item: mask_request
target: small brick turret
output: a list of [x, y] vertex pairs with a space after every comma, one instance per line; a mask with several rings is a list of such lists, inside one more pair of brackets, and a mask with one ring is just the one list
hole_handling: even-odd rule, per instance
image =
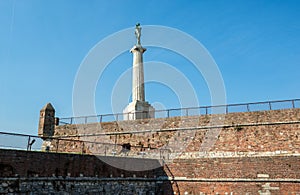
[[51, 104], [52, 103], [47, 103], [40, 111], [39, 125], [38, 130], [38, 135], [42, 137], [47, 137], [52, 136], [54, 135], [55, 121], [55, 110]]

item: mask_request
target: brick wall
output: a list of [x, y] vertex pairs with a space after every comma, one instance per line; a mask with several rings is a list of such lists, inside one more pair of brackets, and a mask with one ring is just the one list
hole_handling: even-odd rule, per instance
[[186, 159], [177, 159], [172, 162], [168, 166], [171, 171], [176, 177], [199, 178], [242, 178], [255, 179], [259, 177], [259, 174], [267, 174], [268, 178], [275, 179], [281, 178], [300, 179], [300, 156], [270, 156], [268, 157], [248, 157], [238, 158], [240, 157], [232, 158], [208, 158]]
[[[282, 151], [290, 153], [300, 153], [300, 123], [288, 123], [292, 121], [300, 121], [300, 109], [288, 109], [282, 110], [237, 113], [232, 113], [224, 115], [206, 115], [190, 117], [177, 117], [162, 119], [145, 119], [141, 120], [112, 122], [77, 125], [70, 125], [56, 126], [54, 136], [61, 136], [91, 134], [99, 134], [96, 136], [84, 137], [71, 137], [71, 139], [78, 140], [112, 144], [116, 142], [119, 152], [122, 148], [121, 145], [125, 143], [130, 143], [133, 147], [131, 152], [136, 153], [142, 150], [165, 147], [170, 149], [171, 152], [198, 152], [201, 147], [205, 148], [205, 142], [214, 144], [208, 144], [207, 152], [273, 152]], [[53, 150], [73, 152], [94, 153], [104, 153], [104, 145], [65, 141], [60, 141], [59, 145], [52, 141], [51, 146]], [[222, 128], [203, 128], [216, 125], [226, 125]], [[163, 130], [173, 129], [176, 128], [181, 128], [181, 130], [175, 131], [158, 131]], [[191, 130], [184, 130], [185, 128], [200, 127], [202, 128]], [[141, 132], [147, 130], [152, 130], [151, 132], [139, 133], [134, 133], [137, 131]], [[119, 134], [123, 132], [131, 132], [133, 133]], [[154, 155], [158, 152], [154, 150]]]
[[[7, 174], [12, 172], [27, 176], [38, 174], [47, 177], [53, 174], [65, 176], [78, 177], [82, 174], [91, 177], [97, 176], [106, 178], [119, 177], [130, 178], [128, 177], [152, 178], [158, 184], [164, 187], [163, 194], [212, 194], [258, 194], [262, 195], [271, 194], [300, 194], [300, 123], [300, 109], [238, 113], [232, 113], [225, 115], [211, 115], [188, 117], [178, 117], [163, 119], [151, 119], [87, 124], [81, 125], [71, 125], [55, 126], [55, 136], [74, 136], [68, 138], [78, 141], [71, 141], [61, 140], [57, 142], [45, 140], [45, 144], [51, 144], [51, 150], [60, 152], [103, 153], [111, 154], [116, 147], [118, 156], [123, 155], [121, 145], [129, 143], [132, 147], [128, 154], [133, 156], [142, 151], [150, 157], [159, 157], [159, 152], [154, 148], [170, 148], [170, 155], [182, 152], [181, 148], [185, 148], [183, 153], [166, 162], [165, 167], [143, 172], [132, 172], [114, 168], [110, 166], [93, 156], [89, 155], [61, 154], [49, 153], [0, 152], [0, 163], [4, 171], [0, 171]], [[121, 159], [127, 159], [127, 164], [138, 165], [144, 164], [143, 159], [132, 161], [127, 158], [105, 157], [112, 158], [117, 162], [124, 163]], [[209, 128], [209, 126], [223, 125], [225, 127], [215, 128]], [[79, 136], [83, 134], [98, 134], [95, 136]], [[183, 130], [193, 127], [198, 127], [192, 130]], [[83, 141], [98, 142], [100, 143], [88, 143]], [[38, 161], [38, 165], [30, 163]]]
[[[138, 159], [114, 157], [109, 157], [101, 156], [99, 157], [91, 155], [67, 154], [60, 153], [32, 152], [13, 150], [8, 150], [0, 149], [0, 177], [6, 176], [5, 177], [18, 175], [22, 177], [33, 176], [37, 175], [43, 177], [61, 176], [66, 177], [66, 176], [77, 177], [81, 176], [94, 177], [121, 177], [122, 174], [125, 177], [140, 177], [144, 178], [145, 177], [152, 178], [157, 175], [164, 175], [164, 172], [157, 160], [145, 159]], [[109, 160], [112, 162], [116, 161], [120, 164], [129, 165], [133, 167], [146, 165], [147, 164], [153, 164], [156, 169], [145, 171], [128, 171], [116, 168], [106, 163], [104, 163]]]
[[185, 159], [175, 159], [172, 163], [165, 165], [165, 171], [170, 178], [174, 177], [173, 188], [174, 192], [183, 194], [187, 192], [190, 194], [200, 194], [200, 192], [204, 194], [231, 194], [261, 194], [265, 193], [269, 190], [272, 194], [276, 194], [280, 195], [285, 194], [300, 194], [300, 155], [296, 156], [275, 156], [261, 157], [209, 158]]
[[139, 159], [112, 157], [100, 157], [88, 155], [53, 153], [39, 152], [32, 152], [13, 150], [8, 150], [0, 149], [0, 194], [14, 193], [47, 194], [67, 193], [84, 194], [121, 194], [120, 191], [124, 194], [165, 194], [172, 191], [171, 185], [169, 181], [165, 181], [161, 183], [157, 183], [155, 178], [161, 176], [166, 176], [163, 168], [156, 165], [158, 168], [146, 171], [128, 171], [116, 168], [104, 162], [105, 158], [111, 158], [111, 161], [115, 161], [132, 166], [142, 166], [146, 164], [159, 164], [157, 160], [145, 159]]
[[[174, 192], [182, 194], [186, 193], [191, 194], [231, 194], [263, 194], [269, 191], [273, 194], [300, 194], [300, 156], [281, 156], [247, 157], [209, 158], [177, 159], [153, 170], [137, 172], [138, 171], [126, 171], [110, 166], [95, 156], [90, 155], [68, 154], [37, 152], [32, 152], [9, 150], [0, 150], [0, 187], [0, 193], [5, 193], [12, 189], [14, 192], [27, 191], [28, 192], [41, 189], [45, 190], [49, 193], [56, 192], [87, 192], [91, 193], [96, 189], [98, 189], [97, 193], [104, 192], [103, 189], [109, 190], [110, 192], [118, 194], [119, 190], [132, 190], [136, 193], [142, 189], [148, 189], [141, 194], [148, 192], [151, 194], [154, 189], [155, 194], [173, 194]], [[142, 165], [146, 163], [156, 163], [156, 160], [142, 159], [137, 159], [114, 157], [110, 157], [121, 163], [126, 163], [135, 166]]]

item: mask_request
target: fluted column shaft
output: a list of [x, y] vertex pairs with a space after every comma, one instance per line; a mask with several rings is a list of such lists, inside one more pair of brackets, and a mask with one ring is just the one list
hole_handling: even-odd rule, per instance
[[132, 100], [133, 102], [138, 101], [145, 101], [145, 96], [144, 81], [144, 77], [143, 58], [143, 54], [146, 50], [146, 49], [139, 45], [140, 46], [136, 46], [136, 45], [130, 50], [133, 55], [133, 65], [132, 84]]

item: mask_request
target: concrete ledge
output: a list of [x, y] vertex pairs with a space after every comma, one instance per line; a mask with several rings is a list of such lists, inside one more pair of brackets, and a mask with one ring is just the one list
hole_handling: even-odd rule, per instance
[[292, 178], [251, 178], [195, 178], [177, 177], [160, 177], [156, 179], [158, 180], [167, 181], [167, 180], [170, 181], [197, 182], [281, 182], [296, 183], [300, 183], [300, 179]]
[[170, 154], [179, 156], [178, 159], [182, 159], [199, 158], [231, 158], [250, 157], [264, 157], [287, 156], [300, 157], [300, 153], [297, 151], [274, 151], [270, 152], [190, 152], [178, 154]]

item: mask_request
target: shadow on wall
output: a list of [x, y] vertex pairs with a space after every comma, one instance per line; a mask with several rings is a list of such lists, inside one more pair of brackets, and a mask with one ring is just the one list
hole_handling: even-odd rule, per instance
[[[131, 193], [137, 193], [142, 192], [146, 194], [173, 194], [171, 182], [166, 180], [163, 181], [158, 178], [168, 177], [163, 168], [159, 164], [158, 160], [148, 159], [139, 159], [115, 157], [98, 157], [91, 155], [67, 154], [57, 153], [31, 152], [15, 150], [10, 150], [0, 149], [0, 180], [4, 180], [10, 178], [10, 180], [17, 180], [18, 185], [28, 185], [26, 186], [15, 186], [16, 190], [21, 193], [20, 189], [26, 189], [29, 193], [32, 186], [41, 185], [41, 189], [43, 193], [76, 191], [76, 186], [84, 186], [85, 193], [102, 192], [118, 193], [119, 192], [131, 190]], [[104, 162], [102, 158], [111, 158], [110, 161], [122, 163], [132, 167], [153, 164], [153, 167], [159, 167], [154, 169], [146, 171], [129, 171], [116, 168]], [[48, 189], [51, 191], [45, 191], [48, 182], [56, 185]], [[9, 189], [9, 184], [6, 189], [0, 187], [0, 193]], [[57, 183], [62, 185], [64, 187], [57, 187]], [[25, 178], [26, 182], [22, 182]], [[34, 183], [35, 180], [39, 182]], [[82, 191], [82, 189], [77, 190]]]

